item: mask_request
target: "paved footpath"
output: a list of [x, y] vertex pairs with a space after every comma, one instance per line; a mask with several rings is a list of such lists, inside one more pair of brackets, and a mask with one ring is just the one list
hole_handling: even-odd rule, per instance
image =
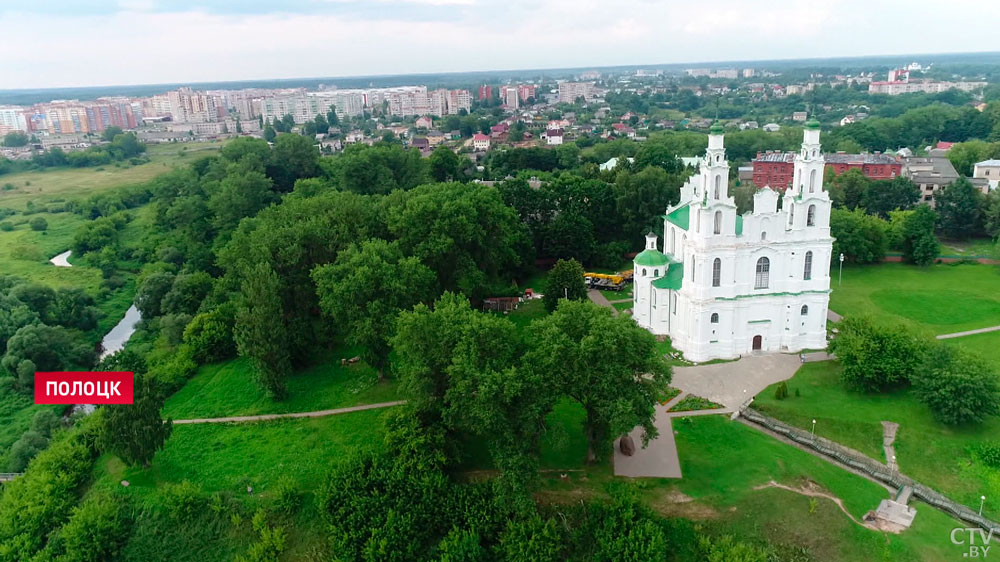
[[604, 295], [600, 290], [594, 289], [588, 289], [588, 298], [597, 305], [609, 308], [614, 316], [618, 316], [618, 311]]
[[939, 340], [955, 338], [971, 335], [1000, 331], [1000, 326], [994, 326], [990, 327], [954, 333], [935, 336]]
[[407, 403], [405, 401], [390, 402], [371, 404], [342, 408], [307, 412], [276, 414], [270, 414], [214, 418], [174, 420], [173, 424], [230, 423], [265, 421], [289, 418], [309, 418], [330, 416], [360, 411], [398, 406]]

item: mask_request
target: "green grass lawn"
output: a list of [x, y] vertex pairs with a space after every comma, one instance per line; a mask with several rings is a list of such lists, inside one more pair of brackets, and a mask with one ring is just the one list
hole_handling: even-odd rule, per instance
[[187, 164], [202, 156], [214, 154], [221, 148], [222, 143], [194, 143], [170, 144], [149, 145], [147, 151], [150, 161], [134, 167], [126, 162], [119, 167], [112, 164], [97, 167], [44, 169], [0, 176], [0, 185], [12, 184], [16, 189], [0, 191], [0, 206], [21, 211], [30, 200], [39, 205], [57, 199], [80, 198], [118, 187], [142, 183], [176, 167]]
[[830, 308], [841, 315], [868, 313], [885, 320], [907, 324], [934, 334], [950, 333], [986, 327], [1000, 324], [1000, 267], [981, 265], [934, 265], [924, 268], [904, 264], [890, 263], [877, 265], [845, 267], [842, 284], [838, 284], [836, 270], [832, 271], [833, 278]]
[[686, 396], [671, 408], [669, 411], [674, 412], [706, 410], [722, 408], [723, 406], [701, 397], [693, 395]]
[[939, 253], [942, 255], [955, 256], [974, 256], [991, 258], [996, 256], [998, 245], [992, 238], [982, 238], [959, 241], [940, 239], [941, 248]]
[[941, 341], [951, 345], [962, 347], [977, 354], [981, 357], [991, 362], [997, 371], [1000, 372], [1000, 331], [977, 334], [942, 340]]
[[253, 372], [247, 359], [238, 359], [201, 367], [198, 372], [186, 385], [167, 400], [164, 409], [164, 415], [177, 419], [183, 419], [312, 411], [399, 400], [400, 395], [395, 382], [378, 383], [376, 371], [362, 362], [342, 367], [339, 359], [352, 357], [357, 354], [358, 349], [345, 349], [330, 353], [316, 365], [294, 374], [287, 380], [288, 397], [280, 402], [272, 401], [253, 379]]
[[[881, 444], [882, 429], [880, 421], [892, 421], [900, 424], [895, 446], [898, 464], [903, 473], [966, 505], [978, 508], [980, 495], [1000, 499], [1000, 470], [988, 468], [973, 457], [970, 448], [983, 440], [1000, 440], [1000, 418], [992, 418], [984, 424], [958, 427], [941, 424], [933, 419], [928, 408], [919, 402], [908, 389], [881, 394], [868, 394], [849, 391], [839, 382], [840, 367], [835, 361], [804, 364], [795, 376], [787, 382], [790, 397], [782, 401], [774, 398], [775, 385], [767, 388], [756, 397], [754, 407], [785, 422], [809, 430], [813, 419], [817, 420], [816, 433], [859, 451], [881, 462], [886, 462]], [[987, 505], [984, 513], [995, 519], [1000, 517], [1000, 501]], [[797, 389], [801, 396], [794, 396]]]

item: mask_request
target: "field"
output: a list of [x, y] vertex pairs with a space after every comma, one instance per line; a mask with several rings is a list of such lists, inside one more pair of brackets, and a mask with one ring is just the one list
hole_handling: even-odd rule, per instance
[[13, 190], [0, 189], [0, 206], [21, 211], [30, 200], [39, 205], [58, 199], [63, 200], [80, 198], [122, 186], [140, 184], [174, 168], [194, 161], [197, 157], [213, 154], [221, 147], [223, 143], [169, 143], [148, 146], [147, 151], [150, 161], [136, 166], [127, 163], [111, 164], [99, 167], [46, 169], [5, 175], [0, 175], [0, 186], [13, 185]]
[[164, 416], [182, 419], [311, 411], [391, 401], [400, 399], [396, 384], [391, 382], [379, 383], [375, 371], [363, 363], [347, 366], [340, 366], [340, 358], [355, 356], [357, 350], [350, 349], [328, 354], [327, 358], [316, 365], [297, 373], [288, 380], [289, 398], [276, 403], [254, 382], [249, 360], [239, 359], [201, 367], [196, 375], [180, 390], [168, 399], [164, 408]]
[[838, 284], [836, 267], [831, 273], [833, 277], [830, 309], [842, 315], [868, 313], [887, 321], [906, 324], [933, 334], [943, 334], [1000, 325], [1000, 268], [983, 265], [934, 265], [924, 268], [902, 264], [891, 263], [871, 266], [844, 267], [843, 284]]
[[[901, 472], [969, 506], [978, 507], [979, 497], [1000, 498], [1000, 470], [987, 467], [973, 457], [971, 448], [980, 442], [1000, 439], [1000, 419], [995, 417], [983, 424], [964, 427], [947, 426], [934, 420], [927, 408], [907, 389], [881, 394], [865, 394], [848, 390], [839, 382], [840, 368], [836, 361], [804, 364], [788, 383], [789, 397], [783, 400], [774, 399], [774, 385], [756, 396], [755, 407], [772, 416], [804, 429], [811, 429], [811, 420], [816, 419], [816, 433], [859, 451], [877, 460], [885, 462], [881, 441], [882, 432], [881, 421], [892, 421], [900, 424], [895, 449]], [[995, 519], [1000, 517], [1000, 502], [986, 505], [984, 513]]]

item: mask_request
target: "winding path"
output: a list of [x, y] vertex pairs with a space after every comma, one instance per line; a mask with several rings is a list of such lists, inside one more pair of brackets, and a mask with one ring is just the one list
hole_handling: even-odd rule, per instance
[[343, 408], [306, 412], [275, 414], [269, 414], [213, 418], [174, 420], [172, 424], [231, 423], [252, 422], [291, 418], [310, 418], [330, 416], [360, 411], [392, 407], [405, 404], [405, 400], [371, 404]]

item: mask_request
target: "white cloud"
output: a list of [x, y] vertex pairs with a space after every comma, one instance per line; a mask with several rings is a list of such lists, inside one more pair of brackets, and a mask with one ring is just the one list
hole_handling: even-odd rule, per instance
[[[4, 29], [4, 60], [0, 88], [15, 88], [388, 74], [478, 70], [688, 62], [995, 50], [993, 23], [1000, 20], [1000, 3], [976, 4], [971, 0], [953, 0], [979, 12], [976, 18], [941, 18], [929, 0], [887, 0], [887, 7], [875, 14], [864, 0], [843, 0], [811, 5], [788, 0], [776, 0], [766, 8], [738, 0], [675, 1], [629, 0], [507, 0], [503, 3], [478, 0], [384, 0], [385, 10], [331, 10], [329, 4], [316, 14], [219, 14], [200, 11], [158, 13], [147, 0], [124, 0], [130, 8], [114, 14], [77, 16], [52, 14], [44, 16], [45, 40], [38, 41], [38, 26], [23, 24], [40, 18], [30, 13], [0, 12], [0, 29]], [[930, 35], [913, 30], [934, 30]]]

